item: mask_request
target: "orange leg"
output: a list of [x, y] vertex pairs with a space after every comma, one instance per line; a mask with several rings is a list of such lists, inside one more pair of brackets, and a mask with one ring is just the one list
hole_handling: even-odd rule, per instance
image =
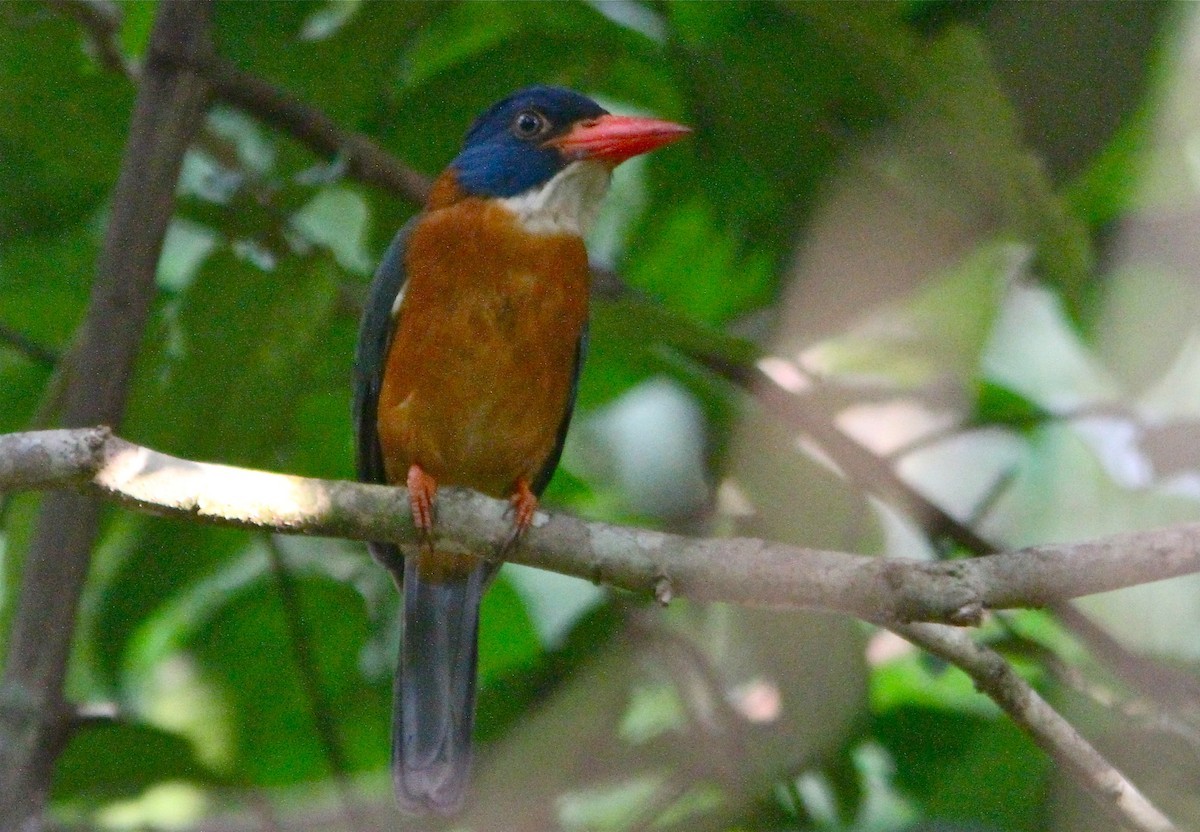
[[538, 498], [531, 490], [529, 480], [523, 477], [517, 480], [514, 492], [510, 499], [514, 511], [515, 531], [517, 536], [523, 534], [531, 525], [538, 506]]
[[432, 531], [434, 522], [434, 502], [438, 485], [436, 480], [422, 469], [419, 465], [413, 463], [408, 470], [406, 483], [409, 493], [409, 498], [414, 524], [423, 537], [428, 538]]

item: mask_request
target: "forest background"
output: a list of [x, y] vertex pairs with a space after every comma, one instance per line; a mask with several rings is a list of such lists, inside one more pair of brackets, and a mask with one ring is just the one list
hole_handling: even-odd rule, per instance
[[[1148, 531], [1119, 541], [1142, 584], [1185, 549], [1195, 573], [1200, 507], [1200, 6], [1168, 3], [814, 2], [109, 2], [20, 0], [0, 4], [0, 433], [109, 424], [126, 440], [179, 457], [326, 479], [351, 479], [350, 368], [356, 324], [373, 265], [482, 108], [526, 83], [567, 84], [622, 112], [645, 112], [694, 126], [690, 140], [622, 167], [590, 246], [596, 277], [590, 350], [566, 455], [544, 501], [550, 513], [704, 538], [750, 537], [830, 550], [955, 563], [998, 550]], [[1145, 829], [1200, 828], [1200, 584], [1193, 575], [1064, 604], [1073, 593], [1022, 596], [972, 630], [922, 629], [883, 609], [864, 618], [762, 606], [688, 601], [733, 596], [730, 587], [668, 574], [632, 593], [526, 566], [506, 566], [484, 605], [475, 790], [462, 819], [430, 822], [396, 814], [386, 773], [397, 594], [359, 542], [236, 529], [22, 490], [53, 483], [16, 480], [16, 441], [0, 445], [0, 663], [0, 830], [39, 816], [49, 829], [354, 830], [386, 829], [1095, 830], [1121, 822]], [[1047, 703], [1092, 743], [1054, 737], [1029, 703]], [[633, 590], [641, 585], [597, 567], [594, 576]], [[1068, 549], [1086, 574], [1096, 551]], [[1131, 780], [1149, 799], [1124, 800]]]

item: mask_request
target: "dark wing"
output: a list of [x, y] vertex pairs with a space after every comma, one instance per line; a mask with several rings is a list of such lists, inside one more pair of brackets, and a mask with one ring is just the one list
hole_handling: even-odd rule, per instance
[[[371, 285], [361, 321], [354, 362], [354, 388], [352, 415], [356, 436], [356, 465], [358, 479], [371, 483], [386, 483], [386, 475], [377, 430], [377, 409], [388, 350], [392, 337], [394, 320], [392, 309], [406, 279], [404, 263], [407, 242], [415, 221], [415, 217], [399, 230], [384, 255]], [[400, 552], [394, 545], [373, 543], [368, 545], [377, 560], [395, 571], [401, 567]]]
[[549, 483], [556, 469], [561, 456], [576, 400], [582, 367], [586, 357], [589, 329], [586, 320], [577, 345], [570, 390], [565, 411], [557, 431], [555, 447], [532, 483], [531, 488], [535, 495], [540, 496]]
[[354, 389], [352, 413], [356, 436], [356, 465], [358, 478], [364, 482], [385, 483], [386, 479], [376, 426], [378, 402], [387, 355], [393, 332], [393, 305], [406, 280], [404, 262], [407, 240], [414, 222], [410, 220], [395, 236], [384, 255], [371, 284], [361, 320], [354, 362]]

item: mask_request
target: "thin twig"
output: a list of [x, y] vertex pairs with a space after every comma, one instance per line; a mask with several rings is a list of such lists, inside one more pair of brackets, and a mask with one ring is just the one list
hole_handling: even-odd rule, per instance
[[1169, 708], [1186, 711], [1200, 718], [1200, 680], [1184, 670], [1173, 668], [1155, 660], [1130, 652], [1107, 632], [1074, 606], [1067, 604], [1053, 606], [1054, 613], [1086, 647], [1099, 660], [1125, 684], [1145, 697]]
[[136, 80], [139, 71], [135, 64], [127, 58], [119, 46], [118, 37], [121, 26], [121, 8], [110, 0], [49, 0], [51, 7], [79, 22], [88, 32], [91, 45], [101, 65], [132, 80]]
[[263, 79], [243, 71], [225, 59], [213, 57], [196, 67], [212, 84], [217, 96], [301, 141], [318, 154], [345, 164], [347, 174], [361, 181], [390, 191], [418, 204], [424, 204], [431, 184], [429, 178], [403, 164], [366, 135], [343, 130], [325, 113]]
[[1141, 832], [1172, 832], [1178, 828], [1060, 715], [996, 652], [975, 642], [965, 631], [937, 624], [916, 623], [905, 625], [885, 625], [911, 642], [957, 666], [970, 676], [979, 690], [989, 696], [1058, 763], [1074, 773], [1077, 779], [1114, 818]]
[[304, 618], [294, 579], [287, 567], [282, 547], [273, 535], [263, 535], [274, 581], [282, 609], [289, 642], [292, 648], [294, 662], [307, 700], [315, 731], [334, 782], [345, 817], [347, 829], [359, 832], [365, 829], [358, 807], [358, 799], [349, 778], [349, 765], [343, 750], [332, 708], [318, 674], [308, 631], [304, 625]]
[[5, 324], [0, 323], [0, 343], [4, 343], [33, 361], [51, 369], [55, 367], [58, 361], [58, 355], [52, 350], [43, 346], [25, 334]]

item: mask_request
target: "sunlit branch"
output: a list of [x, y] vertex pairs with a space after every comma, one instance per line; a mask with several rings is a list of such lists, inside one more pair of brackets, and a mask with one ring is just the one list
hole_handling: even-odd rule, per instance
[[[974, 559], [934, 562], [870, 557], [745, 538], [699, 539], [539, 513], [534, 527], [510, 560], [588, 579], [650, 597], [662, 597], [664, 581], [674, 597], [774, 608], [806, 608], [840, 612], [883, 623], [932, 622], [975, 624], [988, 609], [1042, 606], [1062, 600], [1200, 571], [1200, 525], [1187, 525], [1120, 535], [1082, 543], [1043, 545]], [[101, 495], [136, 510], [208, 523], [298, 534], [411, 543], [416, 541], [404, 489], [342, 481], [326, 481], [179, 459], [126, 442], [102, 428], [0, 435], [0, 490], [74, 488]], [[445, 489], [438, 504], [439, 545], [489, 557], [511, 529], [507, 503], [464, 490]]]

